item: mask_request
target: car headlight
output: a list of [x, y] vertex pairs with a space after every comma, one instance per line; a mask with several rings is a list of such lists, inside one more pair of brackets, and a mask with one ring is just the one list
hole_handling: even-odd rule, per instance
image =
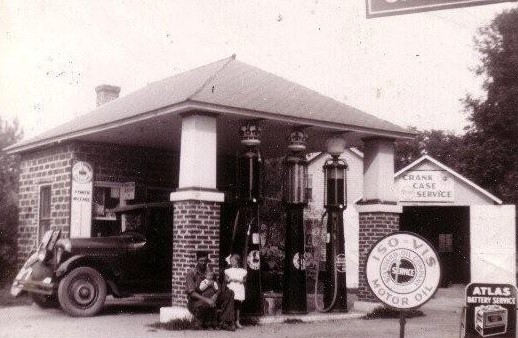
[[59, 264], [60, 264], [63, 256], [63, 251], [65, 250], [61, 247], [59, 247], [56, 252], [56, 263]]
[[38, 254], [38, 258], [40, 262], [45, 262], [47, 260], [48, 256], [48, 251], [44, 249], [42, 250], [40, 250]]

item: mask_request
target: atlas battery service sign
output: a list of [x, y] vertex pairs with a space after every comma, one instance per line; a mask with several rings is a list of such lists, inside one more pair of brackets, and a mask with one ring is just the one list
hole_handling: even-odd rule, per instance
[[368, 284], [371, 290], [380, 301], [391, 307], [399, 309], [409, 309], [419, 307], [431, 298], [437, 289], [441, 276], [441, 269], [437, 254], [431, 245], [423, 238], [415, 234], [407, 232], [398, 232], [385, 237], [378, 241], [371, 250], [367, 258], [366, 273]]
[[423, 170], [421, 171], [406, 171], [403, 175], [399, 176], [395, 183], [399, 201], [402, 202], [454, 202], [454, 179], [446, 170]]
[[462, 337], [468, 338], [483, 337], [501, 337], [516, 338], [516, 302], [517, 300], [516, 289], [513, 285], [507, 284], [473, 283], [466, 286], [466, 308], [463, 325], [464, 331]]
[[510, 2], [503, 0], [366, 0], [367, 10], [367, 18], [385, 16], [407, 14], [412, 13], [435, 10], [480, 5], [497, 3], [502, 2]]

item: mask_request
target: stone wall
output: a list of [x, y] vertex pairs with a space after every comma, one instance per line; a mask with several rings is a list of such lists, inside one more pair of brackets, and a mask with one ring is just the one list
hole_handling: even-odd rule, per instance
[[70, 226], [70, 208], [71, 166], [74, 154], [72, 145], [62, 145], [23, 155], [20, 162], [19, 185], [19, 216], [18, 239], [18, 263], [22, 264], [27, 259], [30, 252], [35, 249], [38, 241], [39, 215], [40, 190], [42, 186], [51, 186], [51, 210], [50, 229], [61, 230], [64, 237], [68, 237]]

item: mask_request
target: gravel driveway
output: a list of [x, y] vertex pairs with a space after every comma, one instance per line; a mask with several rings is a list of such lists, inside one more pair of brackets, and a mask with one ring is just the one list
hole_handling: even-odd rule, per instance
[[[195, 338], [212, 337], [324, 337], [399, 337], [399, 323], [397, 319], [371, 320], [354, 319], [307, 323], [290, 324], [286, 323], [255, 326], [249, 326], [235, 332], [221, 331], [167, 331], [149, 326], [159, 320], [159, 306], [139, 306], [127, 303], [109, 305], [99, 316], [88, 318], [74, 318], [66, 316], [62, 311], [57, 309], [43, 310], [34, 305], [0, 308], [0, 338], [25, 338], [94, 337], [99, 338], [106, 337], [115, 338], [148, 337], [152, 338], [169, 337], [191, 337]], [[454, 304], [443, 300], [428, 303], [423, 307], [424, 317], [409, 319], [406, 328], [406, 337], [453, 337], [459, 337], [459, 330], [461, 309], [458, 303]]]

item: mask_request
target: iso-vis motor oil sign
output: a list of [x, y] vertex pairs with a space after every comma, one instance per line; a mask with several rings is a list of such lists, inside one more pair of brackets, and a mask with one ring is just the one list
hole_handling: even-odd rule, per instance
[[441, 275], [440, 263], [437, 254], [431, 245], [423, 238], [415, 234], [404, 232], [398, 232], [385, 237], [378, 241], [372, 249], [367, 259], [366, 270], [368, 285], [376, 297], [382, 302], [391, 307], [399, 309], [406, 309], [417, 308], [430, 299], [438, 287]]

